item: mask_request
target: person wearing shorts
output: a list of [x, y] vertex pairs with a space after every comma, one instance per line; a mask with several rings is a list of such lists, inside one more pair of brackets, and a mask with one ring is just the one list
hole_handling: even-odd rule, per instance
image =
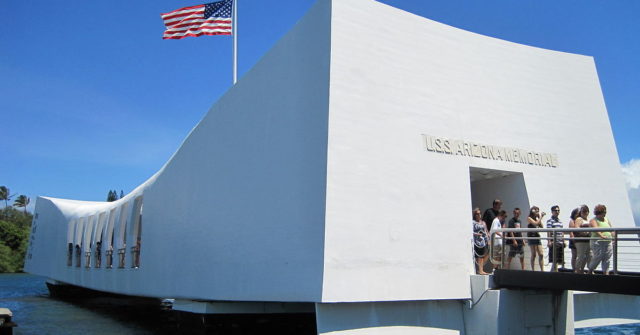
[[[528, 243], [531, 249], [531, 262], [530, 262], [532, 271], [535, 271], [535, 265], [536, 255], [538, 258], [540, 271], [544, 271], [543, 266], [544, 266], [543, 251], [540, 239], [540, 234], [537, 232], [528, 232], [527, 235], [528, 239]], [[527, 228], [543, 228], [542, 223], [542, 219], [546, 213], [540, 213], [538, 206], [533, 206], [530, 210], [529, 216], [527, 218], [528, 224]]]
[[[520, 259], [521, 269], [524, 270], [524, 241], [522, 238], [522, 233], [518, 232], [508, 232], [506, 235], [506, 242], [509, 246], [509, 250], [506, 268], [509, 270], [512, 259], [517, 256]], [[515, 208], [513, 211], [513, 217], [509, 221], [506, 228], [521, 228], [521, 222], [519, 218], [521, 212], [519, 208]]]

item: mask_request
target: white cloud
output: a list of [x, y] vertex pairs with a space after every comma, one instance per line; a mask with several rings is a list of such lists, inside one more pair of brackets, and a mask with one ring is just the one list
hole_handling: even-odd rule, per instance
[[640, 226], [640, 159], [633, 159], [621, 165], [629, 197], [636, 226]]

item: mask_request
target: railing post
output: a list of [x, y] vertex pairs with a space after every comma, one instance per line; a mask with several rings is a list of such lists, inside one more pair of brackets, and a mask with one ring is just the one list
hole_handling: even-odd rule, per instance
[[614, 236], [613, 243], [614, 243], [613, 248], [613, 271], [614, 275], [617, 275], [618, 273], [617, 269], [618, 251], [618, 234], [617, 232], [613, 232]]
[[500, 269], [504, 269], [505, 255], [506, 243], [506, 239], [504, 238], [505, 234], [503, 233], [502, 232], [501, 245], [501, 262]]
[[552, 268], [552, 272], [557, 272], [557, 268], [556, 255], [557, 251], [556, 244], [556, 235], [553, 231], [552, 234], [552, 245], [551, 243], [552, 251], [552, 262], [553, 260]]
[[489, 233], [491, 234], [490, 243], [490, 248], [489, 252], [490, 254], [490, 258], [489, 262], [493, 265], [495, 261], [495, 256], [499, 256], [500, 258], [500, 268], [504, 268], [504, 238], [502, 241], [502, 247], [499, 254], [495, 254], [495, 247], [494, 249], [496, 237], [497, 232], [492, 232], [494, 233]]

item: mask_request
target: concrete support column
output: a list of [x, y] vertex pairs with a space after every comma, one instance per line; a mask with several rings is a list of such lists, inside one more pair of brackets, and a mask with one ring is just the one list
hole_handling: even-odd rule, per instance
[[423, 335], [448, 334], [465, 334], [463, 315], [463, 300], [433, 300], [429, 301], [372, 302], [352, 303], [316, 303], [316, 318], [318, 334], [333, 334], [338, 335], [359, 334], [392, 334], [405, 335], [419, 334]]
[[486, 293], [480, 302], [465, 311], [466, 328], [469, 335], [492, 334], [508, 335], [513, 334], [520, 334], [531, 335], [536, 334], [551, 335], [574, 334], [573, 313], [573, 292], [564, 291], [556, 293], [548, 291], [526, 290], [503, 290], [491, 290]]

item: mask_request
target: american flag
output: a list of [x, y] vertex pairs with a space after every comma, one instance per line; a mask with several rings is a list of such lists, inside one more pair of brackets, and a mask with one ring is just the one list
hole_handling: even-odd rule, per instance
[[232, 12], [233, 0], [223, 0], [221, 1], [190, 7], [181, 8], [161, 15], [165, 25], [166, 29], [163, 35], [163, 39], [181, 39], [188, 36], [198, 37], [204, 35], [232, 35]]

